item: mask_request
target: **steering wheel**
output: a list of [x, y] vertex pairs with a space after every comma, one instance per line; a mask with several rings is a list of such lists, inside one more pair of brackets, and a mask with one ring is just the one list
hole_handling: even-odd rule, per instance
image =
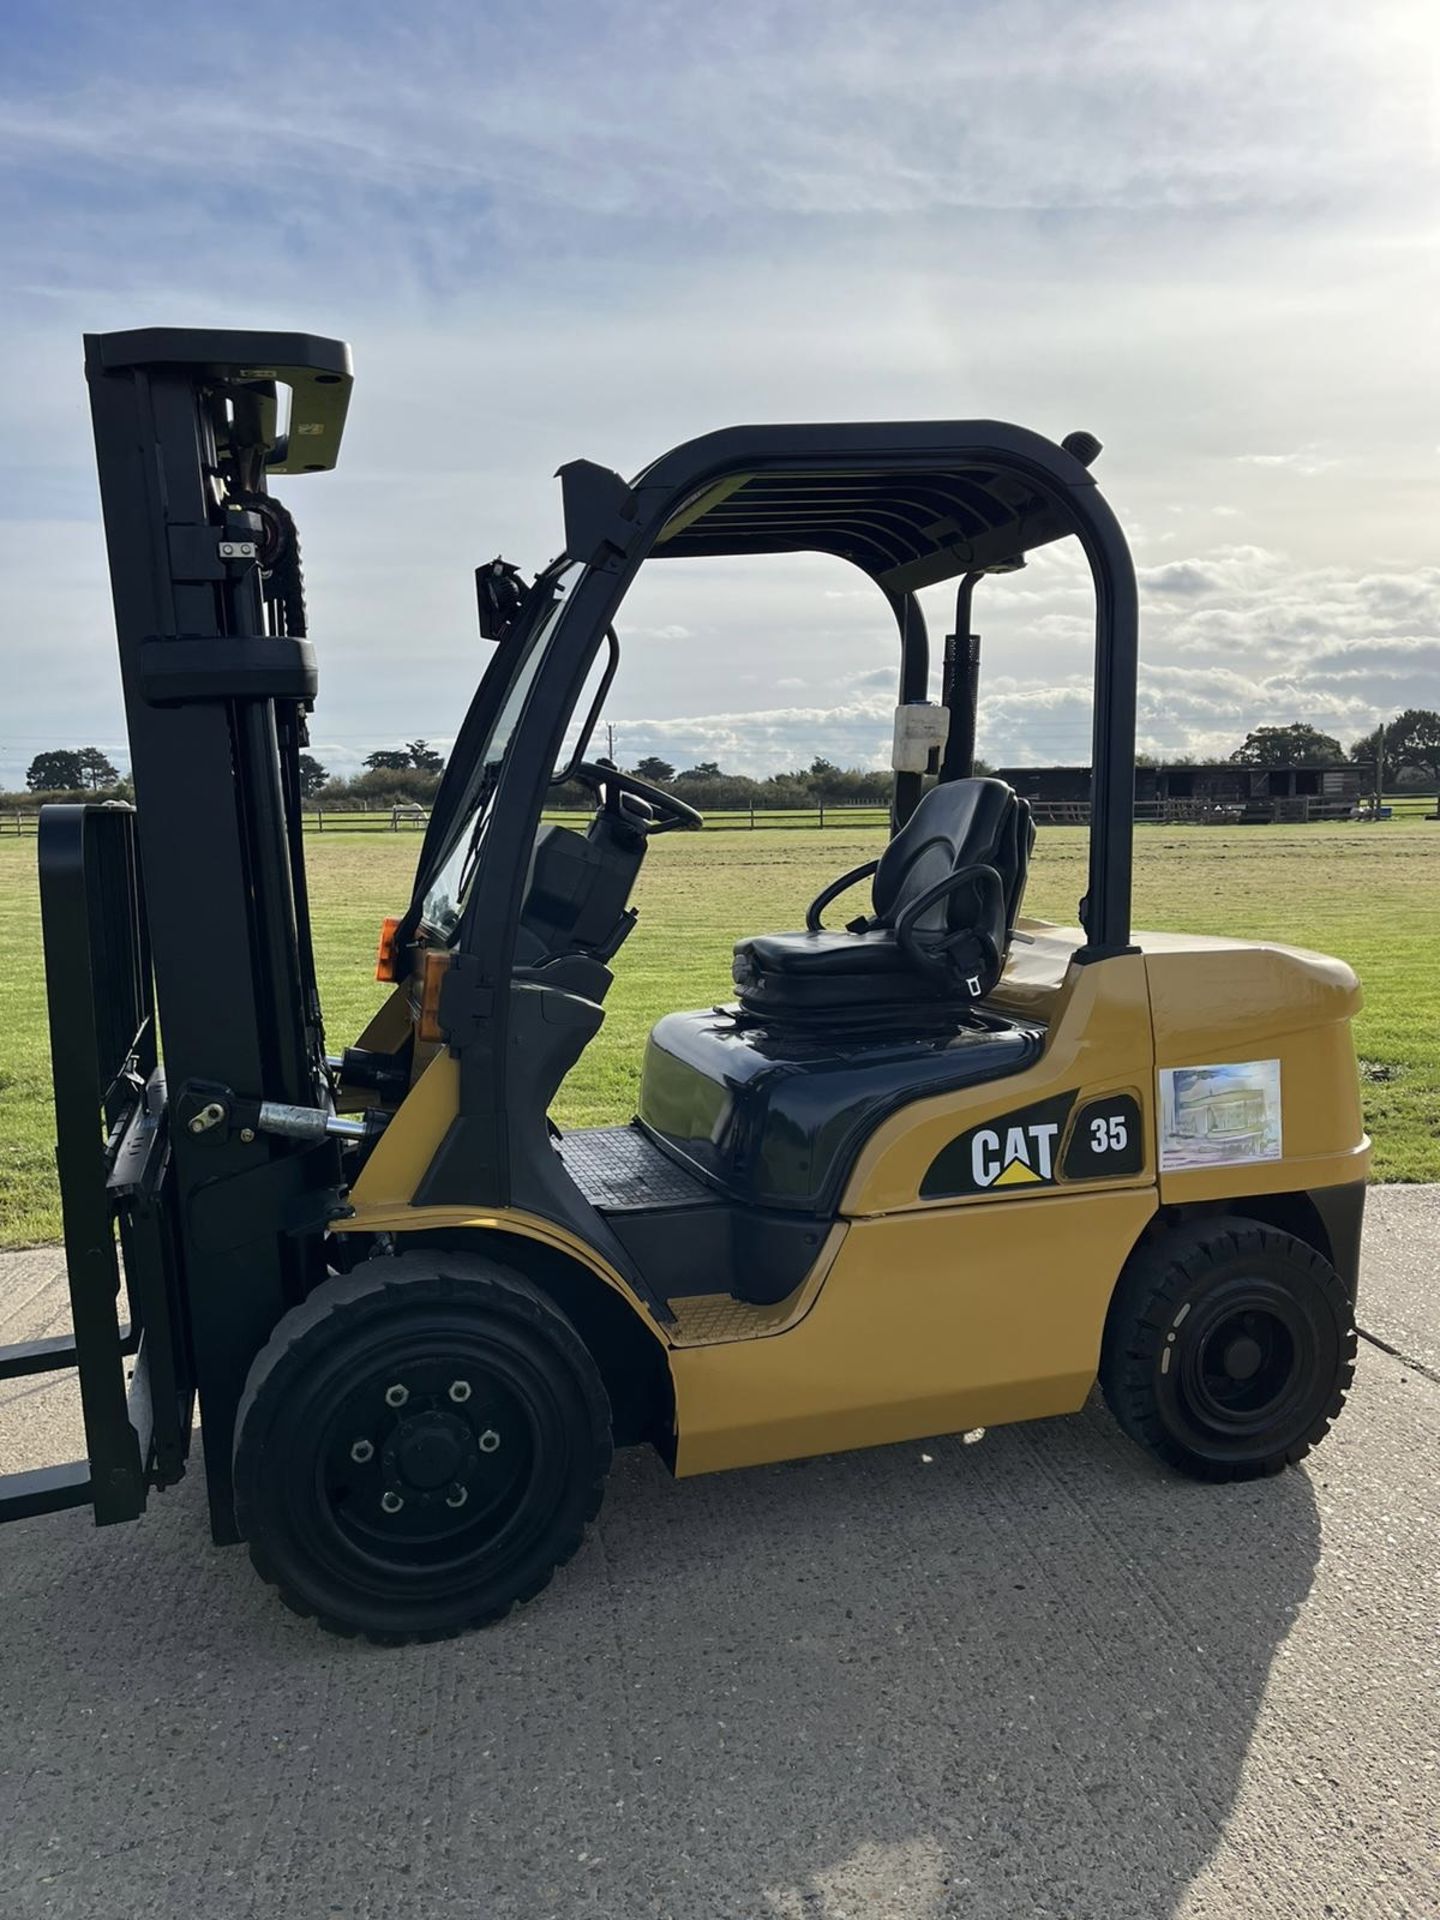
[[663, 789], [611, 766], [582, 761], [573, 768], [572, 776], [600, 793], [605, 811], [621, 814], [621, 795], [629, 794], [645, 803], [657, 816], [652, 822], [642, 823], [630, 815], [625, 816], [631, 825], [642, 826], [647, 836], [675, 830], [696, 831], [704, 826], [703, 816], [696, 810]]

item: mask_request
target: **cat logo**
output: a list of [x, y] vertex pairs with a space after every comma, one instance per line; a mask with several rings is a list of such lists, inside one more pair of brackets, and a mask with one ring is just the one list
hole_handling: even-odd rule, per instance
[[1054, 1146], [1060, 1128], [1054, 1121], [1024, 1126], [1010, 1126], [1003, 1129], [981, 1128], [973, 1134], [971, 1142], [972, 1177], [977, 1188], [1048, 1183], [1053, 1177]]
[[996, 1117], [960, 1135], [938, 1153], [921, 1183], [921, 1197], [928, 1198], [998, 1190], [1051, 1188], [1058, 1182], [1061, 1144], [1077, 1094], [1068, 1091]]

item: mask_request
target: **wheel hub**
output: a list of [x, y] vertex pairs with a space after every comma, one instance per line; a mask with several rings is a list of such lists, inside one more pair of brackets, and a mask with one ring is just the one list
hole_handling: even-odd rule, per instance
[[337, 1527], [357, 1545], [403, 1556], [409, 1565], [446, 1555], [461, 1538], [475, 1542], [505, 1527], [534, 1464], [529, 1428], [523, 1409], [504, 1383], [473, 1363], [460, 1349], [446, 1352], [393, 1353], [383, 1368], [358, 1381], [339, 1404], [328, 1445], [327, 1499]]
[[1252, 1379], [1260, 1367], [1263, 1356], [1259, 1342], [1252, 1337], [1245, 1335], [1233, 1340], [1225, 1350], [1223, 1357], [1224, 1372], [1234, 1381], [1243, 1382]]
[[456, 1479], [474, 1448], [473, 1438], [465, 1424], [455, 1416], [434, 1410], [402, 1421], [386, 1450], [387, 1460], [404, 1484], [419, 1491], [432, 1491]]

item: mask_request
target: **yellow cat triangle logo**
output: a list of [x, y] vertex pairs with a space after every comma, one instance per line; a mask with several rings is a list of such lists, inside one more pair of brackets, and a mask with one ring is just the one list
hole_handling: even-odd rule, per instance
[[970, 1135], [973, 1182], [978, 1191], [995, 1186], [1046, 1185], [1053, 1181], [1053, 1147], [1061, 1126], [1058, 1121], [1033, 1122], [1005, 1126], [1003, 1142], [1000, 1125], [978, 1128]]
[[1040, 1176], [1022, 1161], [1017, 1158], [1010, 1162], [994, 1181], [994, 1186], [1005, 1186], [1030, 1183], [1040, 1183]]

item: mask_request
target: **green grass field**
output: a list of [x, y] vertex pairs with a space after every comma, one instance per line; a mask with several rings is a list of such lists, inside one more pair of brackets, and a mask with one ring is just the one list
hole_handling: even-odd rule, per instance
[[[1440, 898], [1440, 827], [1414, 817], [1375, 827], [1137, 828], [1135, 925], [1283, 940], [1336, 953], [1357, 967], [1368, 1001], [1357, 1031], [1378, 1178], [1410, 1181], [1440, 1178], [1440, 976], [1433, 960], [1437, 902]], [[810, 826], [665, 836], [655, 842], [637, 894], [641, 922], [620, 957], [605, 1026], [563, 1091], [557, 1114], [563, 1124], [594, 1124], [626, 1118], [633, 1109], [644, 1035], [659, 1013], [727, 998], [731, 942], [743, 933], [801, 925], [805, 905], [824, 881], [879, 851], [880, 829]], [[33, 1244], [58, 1238], [34, 837], [0, 839], [0, 1247]], [[383, 992], [370, 977], [378, 921], [405, 904], [419, 835], [385, 833], [307, 837], [320, 975], [332, 1049], [352, 1040]], [[1031, 914], [1072, 922], [1083, 883], [1085, 834], [1079, 829], [1042, 829], [1026, 903]]]

